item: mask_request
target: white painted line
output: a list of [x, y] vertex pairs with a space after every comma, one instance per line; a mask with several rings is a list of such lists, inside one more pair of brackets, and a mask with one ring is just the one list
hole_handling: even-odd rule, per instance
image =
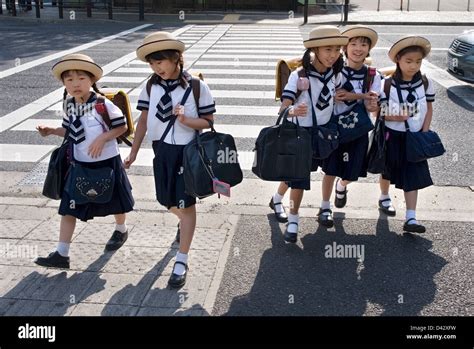
[[238, 74], [247, 75], [262, 75], [275, 76], [275, 70], [273, 69], [268, 70], [252, 69], [191, 69], [190, 71], [191, 73], [196, 72], [201, 72], [204, 76], [209, 75], [240, 75]]
[[277, 116], [280, 108], [279, 106], [271, 107], [273, 106], [247, 106], [225, 105], [216, 105], [217, 113], [215, 114], [224, 116], [227, 115], [231, 115], [254, 116]]
[[216, 89], [211, 92], [212, 96], [216, 98], [225, 98], [248, 99], [269, 99], [274, 100], [275, 95], [275, 91], [268, 91], [236, 90], [224, 90]]
[[276, 62], [263, 62], [265, 61], [260, 62], [238, 61], [240, 60], [226, 61], [213, 61], [199, 60], [198, 62], [194, 63], [193, 67], [202, 66], [226, 66], [236, 68], [242, 66], [268, 67], [276, 68]]
[[234, 59], [236, 58], [241, 59], [266, 59], [267, 61], [274, 60], [293, 58], [296, 56], [294, 55], [258, 55], [236, 54], [209, 54], [205, 53], [202, 57], [208, 59], [223, 59], [221, 58]]
[[206, 55], [209, 54], [235, 54], [239, 55], [244, 54], [253, 54], [258, 56], [271, 54], [278, 53], [282, 55], [297, 56], [302, 56], [304, 52], [303, 50], [284, 50], [280, 49], [251, 49], [252, 50], [244, 49], [239, 50], [237, 49], [214, 49], [207, 51]]
[[[135, 161], [132, 166], [136, 166], [153, 167], [153, 162], [154, 154], [153, 149], [149, 148], [145, 148], [138, 151], [137, 157]], [[242, 170], [251, 170], [254, 160], [254, 153], [250, 151], [238, 151], [238, 157], [240, 166]], [[123, 160], [128, 156], [130, 152], [130, 148], [120, 147], [120, 154]]]
[[55, 128], [57, 127], [61, 127], [62, 121], [62, 119], [28, 119], [18, 125], [13, 128], [12, 127], [12, 131], [36, 131], [36, 128], [38, 125], [42, 125]]
[[49, 152], [57, 146], [53, 145], [22, 144], [0, 144], [0, 161], [17, 162], [36, 162], [38, 161]]
[[45, 63], [62, 57], [69, 54], [85, 50], [89, 48], [115, 39], [129, 34], [142, 29], [152, 26], [154, 24], [145, 24], [119, 33], [114, 35], [108, 36], [104, 38], [87, 43], [68, 50], [61, 51], [21, 65], [0, 72], [0, 79], [20, 72], [37, 66]]
[[[33, 102], [22, 107], [4, 116], [0, 117], [0, 133], [27, 119], [31, 116], [43, 110], [54, 103], [62, 100], [64, 88], [62, 87], [42, 97]], [[136, 59], [136, 52], [134, 51], [102, 67], [104, 76], [124, 65], [126, 63]], [[184, 31], [192, 27], [193, 26], [185, 26], [172, 33], [174, 35], [178, 35]]]
[[105, 83], [107, 82], [112, 83], [110, 82], [117, 83], [140, 83], [144, 81], [144, 80], [148, 78], [148, 76], [144, 77], [140, 77], [132, 76], [134, 77], [116, 76], [108, 76], [101, 78], [100, 83]]
[[273, 79], [234, 79], [234, 78], [230, 80], [229, 79], [217, 78], [205, 78], [206, 83], [209, 85], [250, 85], [271, 86], [275, 87], [275, 80]]
[[122, 67], [124, 68], [120, 68], [114, 71], [114, 73], [147, 73], [151, 74], [152, 72], [151, 68], [148, 67], [144, 68], [139, 68], [135, 67], [131, 68], [127, 67]]
[[[227, 45], [222, 45], [218, 44], [220, 45], [215, 45], [214, 44], [213, 49], [252, 49], [250, 48], [259, 49], [269, 49], [280, 50], [283, 48], [282, 45], [260, 45], [256, 44], [252, 45], [248, 44], [236, 45], [231, 44]], [[295, 50], [299, 50], [303, 51], [304, 47], [299, 46], [301, 47], [294, 47]]]
[[[258, 45], [262, 43], [262, 41], [260, 40], [223, 40], [223, 39], [218, 42], [218, 45], [230, 45], [241, 44]], [[293, 47], [300, 46], [301, 44], [302, 39], [298, 40], [300, 41], [291, 40], [293, 41], [278, 40], [278, 43], [282, 44], [278, 46], [285, 48], [289, 46]]]
[[[379, 47], [375, 46], [377, 47], [372, 48], [372, 50], [390, 50], [391, 47]], [[431, 51], [448, 51], [448, 48], [431, 48]]]
[[440, 68], [425, 60], [423, 60], [421, 71], [427, 75], [430, 78], [434, 80], [445, 88], [448, 89], [455, 86], [470, 86], [471, 84], [460, 80], [453, 76], [447, 71]]
[[222, 133], [231, 134], [235, 138], [257, 138], [260, 132], [263, 128], [268, 126], [260, 125], [240, 125], [220, 124], [216, 124], [215, 127], [216, 131]]

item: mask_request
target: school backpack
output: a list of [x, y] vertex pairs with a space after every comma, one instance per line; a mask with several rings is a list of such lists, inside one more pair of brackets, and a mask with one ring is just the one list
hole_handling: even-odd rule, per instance
[[[392, 79], [391, 75], [387, 75], [389, 76], [385, 76], [384, 83], [384, 89], [385, 97], [389, 99], [389, 95], [391, 86]], [[422, 77], [422, 82], [424, 87], [425, 93], [425, 95], [428, 88], [428, 80], [425, 74], [423, 74]]]
[[[113, 102], [122, 112], [126, 120], [127, 125], [127, 129], [124, 133], [117, 137], [117, 141], [119, 144], [123, 142], [129, 146], [133, 146], [132, 145], [134, 130], [134, 125], [130, 103], [128, 96], [125, 92], [121, 90], [117, 91], [113, 89], [103, 89], [102, 91], [107, 99]], [[97, 99], [96, 106], [95, 105], [96, 110], [101, 116], [108, 127], [110, 128], [112, 123], [106, 107], [104, 97], [99, 96]]]

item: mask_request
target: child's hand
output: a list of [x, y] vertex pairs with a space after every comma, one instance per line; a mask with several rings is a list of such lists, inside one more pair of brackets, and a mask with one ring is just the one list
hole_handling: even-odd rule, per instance
[[335, 97], [334, 97], [336, 101], [342, 101], [347, 100], [348, 96], [348, 91], [347, 91], [343, 89], [337, 89], [336, 92]]
[[105, 141], [104, 137], [101, 135], [97, 137], [89, 147], [88, 150], [88, 155], [92, 157], [93, 158], [98, 158], [102, 153], [103, 148], [106, 142]]
[[36, 129], [40, 134], [40, 135], [44, 137], [53, 134], [53, 133], [55, 129], [53, 128], [41, 125], [38, 125], [36, 128]]
[[131, 165], [135, 162], [137, 154], [133, 152], [129, 152], [131, 153], [126, 157], [124, 161], [124, 165], [125, 169], [129, 169]]
[[308, 111], [308, 107], [306, 103], [304, 103], [304, 102], [292, 107], [291, 108], [289, 111], [290, 116], [304, 117], [306, 116]]

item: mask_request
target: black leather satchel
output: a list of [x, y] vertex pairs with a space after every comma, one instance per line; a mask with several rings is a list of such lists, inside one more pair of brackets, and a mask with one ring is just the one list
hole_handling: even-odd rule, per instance
[[89, 168], [84, 166], [76, 162], [72, 162], [70, 175], [66, 187], [67, 192], [76, 205], [80, 205], [92, 203], [105, 204], [111, 201], [115, 184], [115, 176], [114, 171], [111, 167]]
[[62, 193], [65, 185], [66, 177], [68, 171], [69, 165], [68, 154], [68, 150], [71, 145], [68, 139], [68, 131], [66, 134], [61, 145], [52, 152], [48, 166], [48, 170], [43, 187], [42, 194], [50, 199], [59, 200], [61, 199]]
[[218, 133], [213, 126], [213, 122], [208, 120], [211, 130], [200, 134], [197, 132], [196, 137], [184, 147], [183, 160], [185, 191], [188, 195], [202, 199], [211, 195], [215, 194], [214, 182], [224, 183], [232, 187], [242, 182], [243, 178], [243, 174], [239, 164], [237, 150], [234, 139], [230, 134]]
[[311, 134], [304, 128], [299, 126], [298, 118], [296, 118], [296, 124], [287, 120], [289, 108], [285, 108], [280, 114], [275, 125], [262, 129], [256, 141], [254, 152], [255, 154], [252, 172], [262, 179], [269, 181], [295, 181], [308, 179], [310, 175], [312, 159]]
[[375, 123], [375, 128], [369, 138], [369, 143], [367, 157], [367, 162], [368, 166], [367, 171], [373, 174], [379, 174], [383, 172], [385, 168], [386, 156], [386, 150], [385, 127], [385, 121], [382, 116], [379, 116]]

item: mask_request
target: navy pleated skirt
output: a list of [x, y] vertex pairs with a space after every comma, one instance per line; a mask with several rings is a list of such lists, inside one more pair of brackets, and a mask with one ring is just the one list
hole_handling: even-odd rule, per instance
[[344, 180], [351, 181], [356, 181], [361, 177], [367, 177], [367, 161], [366, 157], [369, 141], [368, 134], [364, 136], [347, 143], [339, 144], [339, 146], [328, 158], [323, 160], [322, 168], [324, 173], [331, 176], [336, 176]]
[[385, 169], [382, 174], [383, 178], [390, 181], [396, 188], [404, 190], [406, 192], [422, 189], [433, 184], [430, 173], [427, 160], [415, 163], [408, 162], [406, 158], [406, 132], [401, 132], [386, 128], [387, 136], [386, 164]]
[[173, 145], [158, 141], [152, 143], [155, 156], [153, 162], [156, 196], [159, 203], [169, 209], [172, 207], [182, 208], [186, 208], [196, 204], [196, 199], [185, 193], [185, 185], [183, 173], [183, 153], [185, 145]]
[[[120, 155], [115, 156], [115, 157], [101, 161], [91, 163], [75, 161], [85, 167], [97, 169], [103, 167], [109, 167], [114, 170], [115, 178], [115, 184], [111, 201], [105, 204], [90, 203], [81, 205], [71, 205], [71, 199], [66, 190], [63, 191], [59, 209], [59, 215], [71, 215], [83, 221], [87, 221], [96, 217], [103, 217], [115, 214], [121, 214], [129, 212], [133, 210], [134, 203], [134, 199], [132, 195], [132, 188], [124, 168]], [[69, 181], [67, 177], [66, 183]]]

